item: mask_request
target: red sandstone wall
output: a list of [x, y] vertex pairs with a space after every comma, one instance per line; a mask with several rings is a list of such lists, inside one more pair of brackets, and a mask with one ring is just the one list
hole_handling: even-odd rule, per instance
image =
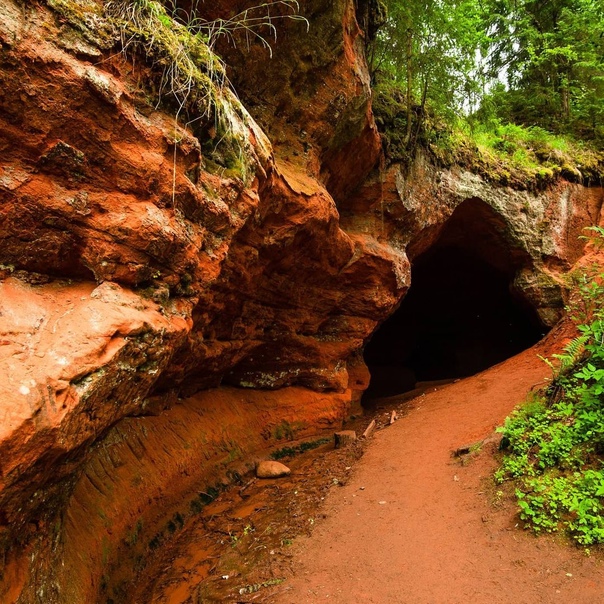
[[[202, 141], [140, 93], [149, 71], [142, 61], [134, 67], [102, 42], [83, 34], [46, 6], [0, 0], [0, 277], [0, 545], [5, 553], [0, 600], [31, 602], [42, 592], [48, 602], [87, 601], [98, 591], [103, 572], [124, 546], [124, 536], [144, 517], [146, 538], [172, 514], [176, 503], [196, 482], [214, 480], [224, 472], [227, 440], [245, 457], [272, 444], [265, 431], [279, 421], [303, 421], [309, 434], [338, 424], [367, 382], [358, 353], [376, 325], [390, 313], [409, 286], [409, 255], [418, 254], [435, 240], [445, 220], [464, 199], [481, 198], [506, 228], [506, 237], [527, 257], [526, 296], [537, 278], [568, 268], [581, 252], [573, 242], [582, 225], [598, 221], [603, 192], [564, 183], [538, 197], [492, 187], [460, 171], [441, 172], [421, 161], [406, 175], [397, 166], [384, 174], [372, 173], [380, 150], [353, 1], [312, 0], [302, 6], [311, 28], [288, 22], [279, 34], [271, 61], [261, 49], [227, 51], [233, 80], [258, 123], [240, 118], [246, 134], [246, 160], [255, 175], [245, 182], [223, 171], [209, 172]], [[246, 388], [199, 391], [222, 384]]]

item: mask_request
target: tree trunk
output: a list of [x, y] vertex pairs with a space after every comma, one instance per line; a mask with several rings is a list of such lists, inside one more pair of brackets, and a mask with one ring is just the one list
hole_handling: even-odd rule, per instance
[[421, 103], [417, 118], [417, 123], [414, 137], [410, 149], [410, 153], [411, 157], [414, 157], [418, 139], [424, 119], [425, 111], [425, 107], [427, 100], [427, 95], [429, 83], [429, 74], [425, 73], [422, 89], [422, 96]]
[[413, 79], [412, 64], [413, 42], [413, 33], [411, 29], [407, 29], [406, 52], [406, 74], [407, 78], [406, 89], [407, 118], [406, 135], [405, 142], [409, 144], [412, 132], [412, 91]]

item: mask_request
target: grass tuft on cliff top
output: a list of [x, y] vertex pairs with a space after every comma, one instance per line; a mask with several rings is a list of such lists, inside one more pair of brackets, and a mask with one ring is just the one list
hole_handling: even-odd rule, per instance
[[249, 142], [250, 118], [231, 89], [224, 64], [211, 48], [208, 30], [213, 24], [196, 16], [187, 22], [179, 18], [184, 14], [169, 2], [163, 3], [156, 0], [46, 0], [47, 5], [59, 16], [59, 22], [70, 26], [85, 39], [105, 51], [112, 50], [128, 59], [134, 65], [144, 65], [148, 70], [145, 82], [147, 100], [157, 108], [161, 105], [174, 116], [175, 120], [190, 128], [200, 141], [204, 141], [203, 147], [207, 170], [228, 177], [240, 178], [245, 181], [254, 173], [255, 154]]
[[228, 87], [223, 63], [211, 50], [200, 28], [181, 23], [158, 0], [113, 0], [105, 2], [90, 0], [46, 0], [47, 5], [72, 27], [103, 48], [113, 47], [133, 61], [139, 61], [149, 66], [152, 72], [152, 87], [156, 102], [166, 104], [176, 111], [177, 116], [184, 111], [191, 117], [208, 118], [221, 107], [221, 101]]
[[493, 184], [521, 189], [540, 190], [562, 178], [587, 185], [600, 184], [604, 179], [604, 153], [587, 142], [577, 140], [568, 135], [557, 135], [537, 126], [529, 127], [508, 123], [493, 119], [487, 123], [471, 122], [465, 119], [442, 118], [430, 112], [421, 119], [413, 112], [412, 137], [410, 141], [406, 141], [407, 113], [404, 96], [398, 87], [385, 85], [375, 89], [373, 107], [377, 125], [380, 131], [387, 160], [392, 163], [410, 164], [418, 150], [424, 150], [438, 166], [447, 168], [458, 165], [480, 175]]
[[161, 3], [154, 0], [118, 1], [105, 2], [105, 13], [109, 18], [119, 37], [121, 49], [125, 54], [144, 57], [158, 75], [156, 79], [158, 101], [165, 99], [170, 103], [176, 103], [177, 115], [184, 109], [200, 117], [208, 117], [219, 107], [220, 99], [227, 85], [224, 66], [220, 60], [210, 49], [205, 38], [200, 31], [178, 22], [169, 14]]
[[560, 176], [572, 182], [587, 184], [600, 183], [604, 174], [604, 155], [586, 142], [578, 141], [567, 135], [553, 134], [537, 126], [529, 127], [507, 123], [496, 122], [488, 125], [480, 124], [472, 130], [467, 127], [461, 130], [461, 138], [465, 137], [467, 141], [466, 145], [473, 145], [475, 156], [474, 163], [491, 179], [502, 184], [507, 184], [515, 179], [527, 182], [539, 187], [555, 182]]

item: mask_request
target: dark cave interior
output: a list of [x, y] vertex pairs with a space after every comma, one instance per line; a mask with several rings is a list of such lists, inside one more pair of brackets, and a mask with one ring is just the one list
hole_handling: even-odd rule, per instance
[[365, 394], [365, 400], [399, 394], [414, 389], [417, 383], [456, 379], [475, 374], [516, 354], [536, 343], [547, 331], [540, 323], [534, 310], [515, 293], [511, 285], [516, 268], [524, 259], [509, 250], [500, 234], [500, 226], [492, 217], [490, 208], [478, 199], [473, 203], [464, 202], [445, 226], [436, 242], [413, 261], [411, 287], [397, 310], [378, 328], [365, 348], [364, 357], [371, 374], [371, 383]]

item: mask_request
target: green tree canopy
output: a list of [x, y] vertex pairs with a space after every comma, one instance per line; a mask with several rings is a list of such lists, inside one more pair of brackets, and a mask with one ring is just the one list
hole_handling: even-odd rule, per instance
[[407, 108], [407, 141], [412, 138], [412, 111], [422, 118], [427, 107], [446, 118], [461, 114], [483, 121], [494, 118], [527, 126], [538, 126], [554, 132], [566, 132], [585, 138], [604, 140], [604, 5], [600, 0], [454, 0], [385, 0], [389, 14], [384, 25], [370, 44], [368, 57], [374, 83], [395, 85], [404, 92]]
[[583, 137], [601, 138], [603, 134], [604, 116], [604, 4], [599, 0], [490, 0], [485, 6], [483, 22], [490, 39], [489, 44], [483, 48], [488, 58], [489, 76], [503, 78], [508, 87], [506, 96], [498, 90], [499, 112], [512, 121], [526, 125], [538, 125], [553, 131], [573, 132]]

